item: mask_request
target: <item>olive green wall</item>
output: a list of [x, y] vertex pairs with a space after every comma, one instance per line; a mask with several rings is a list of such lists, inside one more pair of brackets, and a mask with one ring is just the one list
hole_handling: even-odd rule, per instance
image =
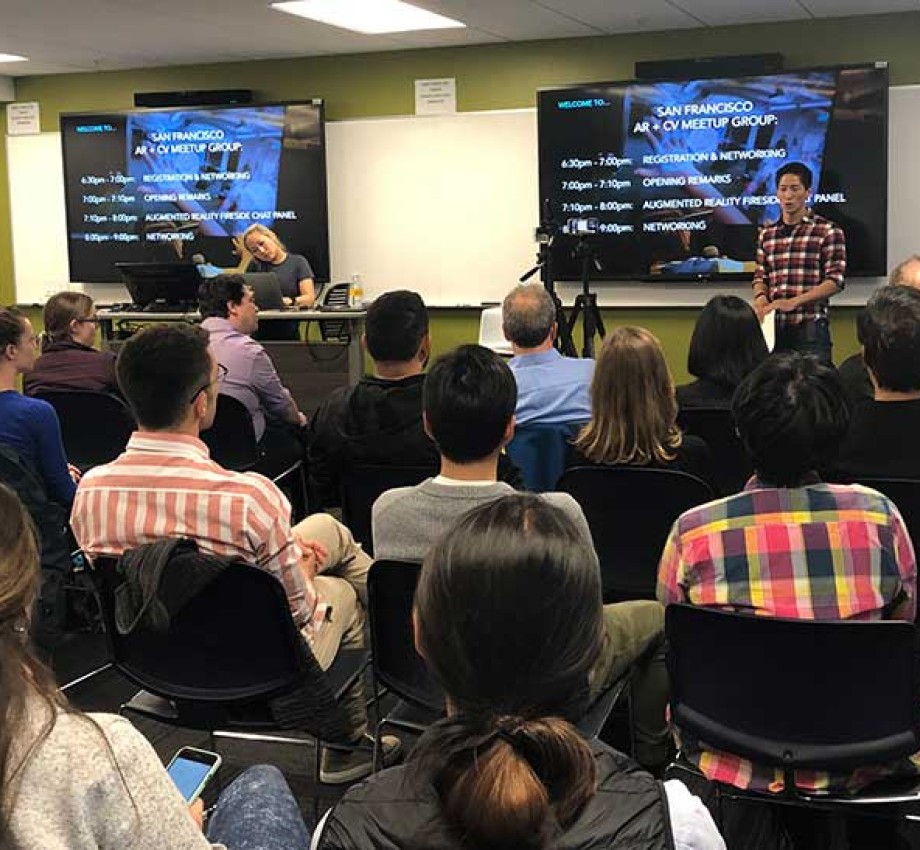
[[[134, 91], [251, 87], [263, 101], [321, 97], [326, 100], [328, 120], [412, 113], [415, 78], [456, 76], [459, 111], [483, 110], [534, 106], [537, 87], [592, 80], [630, 78], [637, 60], [706, 56], [775, 51], [783, 54], [789, 67], [885, 60], [890, 63], [892, 85], [920, 82], [920, 56], [916, 35], [920, 30], [920, 11], [901, 14], [574, 39], [352, 55], [17, 78], [16, 100], [40, 102], [43, 130], [57, 130], [59, 112], [131, 108]], [[609, 324], [628, 322], [644, 325], [660, 336], [677, 379], [684, 374], [683, 360], [696, 311], [672, 309], [634, 309], [613, 311]], [[13, 300], [9, 192], [0, 190], [0, 304]], [[470, 314], [437, 313], [432, 324], [437, 346], [476, 338], [477, 320]], [[839, 357], [855, 351], [850, 310], [837, 309], [834, 327]], [[6, 146], [0, 146], [0, 186], [8, 185]], [[6, 136], [6, 113], [0, 111], [0, 135]]]

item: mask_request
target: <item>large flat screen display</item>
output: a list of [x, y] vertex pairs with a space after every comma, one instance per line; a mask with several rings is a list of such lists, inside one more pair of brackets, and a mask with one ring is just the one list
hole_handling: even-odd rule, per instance
[[221, 268], [238, 264], [232, 240], [257, 222], [275, 230], [290, 251], [307, 257], [319, 282], [329, 280], [329, 260], [323, 103], [314, 101], [297, 104], [168, 109], [104, 114], [66, 114], [61, 117], [70, 271], [72, 281], [103, 282], [120, 280], [115, 262], [188, 262], [195, 253]]
[[562, 233], [552, 242], [554, 277], [569, 281], [581, 277], [583, 252], [574, 251], [581, 239], [595, 253], [599, 271], [589, 255], [591, 277], [603, 279], [673, 280], [746, 279], [753, 273], [758, 229], [780, 217], [773, 175], [785, 162], [803, 161], [814, 173], [811, 207], [844, 227], [848, 245], [848, 276], [886, 275], [887, 141], [888, 67], [879, 65], [817, 69], [731, 79], [700, 79], [683, 81], [598, 83], [538, 92], [538, 121], [541, 215], [550, 213], [554, 224], [583, 236]]

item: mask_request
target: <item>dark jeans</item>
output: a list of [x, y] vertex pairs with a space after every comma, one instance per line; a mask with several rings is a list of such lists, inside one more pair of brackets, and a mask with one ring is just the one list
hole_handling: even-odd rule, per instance
[[775, 346], [774, 351], [779, 352], [792, 350], [815, 356], [825, 364], [832, 365], [832, 343], [827, 319], [820, 319], [815, 321], [809, 320], [793, 325], [785, 325], [777, 324], [775, 335]]
[[285, 779], [278, 769], [269, 765], [258, 765], [246, 769], [222, 794], [207, 827], [207, 839], [213, 843], [222, 843], [230, 850], [308, 850], [311, 838], [298, 806]]

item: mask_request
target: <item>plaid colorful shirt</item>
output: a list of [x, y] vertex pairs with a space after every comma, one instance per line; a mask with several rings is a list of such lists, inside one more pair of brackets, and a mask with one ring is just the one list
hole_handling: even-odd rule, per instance
[[[896, 506], [880, 493], [858, 485], [815, 484], [791, 489], [764, 487], [753, 478], [743, 492], [687, 511], [674, 524], [663, 552], [658, 579], [658, 600], [665, 605], [679, 602], [728, 608], [765, 616], [806, 619], [914, 619], [916, 604], [916, 563], [912, 544]], [[682, 736], [682, 752], [710, 779], [743, 788], [775, 792], [783, 790], [783, 772], [724, 752], [710, 751], [687, 736]], [[867, 767], [851, 775], [796, 771], [796, 786], [807, 789], [854, 790], [891, 773], [920, 772], [920, 754], [897, 764]]]
[[[765, 284], [769, 300], [790, 298], [800, 295], [827, 280], [833, 280], [839, 291], [843, 289], [846, 266], [846, 245], [843, 231], [839, 226], [809, 210], [799, 224], [788, 226], [780, 220], [762, 229], [759, 237], [753, 285], [756, 293], [761, 283]], [[828, 317], [828, 301], [822, 300], [807, 304], [789, 312], [776, 311], [776, 322], [780, 325], [791, 325]]]

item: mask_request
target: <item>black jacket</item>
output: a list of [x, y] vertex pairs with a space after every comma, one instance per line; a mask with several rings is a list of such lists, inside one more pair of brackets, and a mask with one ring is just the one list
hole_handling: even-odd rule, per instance
[[[319, 841], [319, 850], [398, 850], [461, 850], [464, 846], [444, 821], [436, 792], [417, 767], [411, 764], [386, 770], [347, 792], [330, 813]], [[593, 742], [597, 768], [598, 790], [571, 826], [553, 844], [553, 850], [576, 850], [592, 848], [662, 850], [674, 847], [664, 787], [625, 756], [598, 742]]]
[[[397, 380], [363, 377], [355, 387], [336, 389], [318, 410], [312, 421], [308, 454], [311, 495], [318, 508], [337, 506], [340, 502], [340, 482], [345, 469], [356, 465], [430, 466], [432, 475], [436, 475], [440, 466], [440, 456], [434, 444], [424, 431], [422, 423], [422, 389], [425, 376], [420, 374]], [[519, 470], [502, 455], [499, 466], [499, 478], [517, 488], [523, 486]]]

